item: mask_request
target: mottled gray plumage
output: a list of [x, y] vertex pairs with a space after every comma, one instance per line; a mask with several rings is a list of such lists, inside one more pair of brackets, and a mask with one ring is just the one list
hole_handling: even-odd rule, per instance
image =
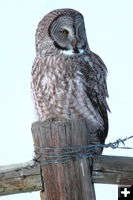
[[[36, 33], [36, 56], [32, 70], [32, 88], [35, 105], [39, 120], [57, 119], [55, 120], [85, 118], [88, 129], [88, 137], [91, 144], [99, 144], [104, 143], [108, 130], [108, 123], [107, 110], [109, 110], [106, 100], [108, 93], [106, 83], [106, 79], [107, 69], [100, 57], [91, 51], [88, 45], [84, 24], [83, 16], [77, 11], [70, 9], [59, 9], [51, 12], [45, 16], [39, 23]], [[102, 151], [102, 148], [98, 148], [93, 152], [99, 155]]]

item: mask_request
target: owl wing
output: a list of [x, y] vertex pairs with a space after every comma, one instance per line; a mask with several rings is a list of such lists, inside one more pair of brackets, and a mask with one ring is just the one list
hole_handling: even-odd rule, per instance
[[108, 92], [106, 83], [107, 69], [101, 58], [99, 56], [92, 52], [89, 52], [89, 56], [90, 60], [88, 64], [89, 64], [89, 68], [88, 66], [84, 67], [83, 72], [84, 73], [87, 84], [87, 90], [86, 90], [88, 98], [89, 98], [94, 108], [100, 115], [103, 120], [103, 128], [101, 131], [100, 128], [97, 132], [98, 140], [101, 142], [99, 143], [104, 143], [108, 132], [108, 119], [107, 110], [110, 111], [106, 100], [106, 97], [108, 97]]

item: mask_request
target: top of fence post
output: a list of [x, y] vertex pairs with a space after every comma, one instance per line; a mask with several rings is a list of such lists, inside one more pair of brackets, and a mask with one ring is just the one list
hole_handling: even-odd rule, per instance
[[[41, 199], [54, 200], [60, 200], [58, 199], [65, 200], [95, 200], [95, 194], [93, 184], [91, 180], [91, 176], [90, 169], [89, 159], [85, 157], [75, 158], [72, 156], [67, 157], [68, 160], [61, 160], [58, 163], [58, 157], [60, 160], [63, 150], [58, 152], [57, 149], [54, 150], [54, 148], [70, 147], [72, 146], [87, 145], [87, 139], [88, 131], [84, 119], [80, 119], [78, 120], [74, 120], [70, 121], [68, 120], [64, 121], [42, 122], [35, 122], [32, 126], [32, 130], [34, 143], [35, 147], [36, 157], [41, 163], [42, 176], [43, 184], [44, 182], [45, 194], [41, 192]], [[49, 163], [49, 160], [53, 158], [54, 160], [55, 150], [56, 152], [56, 158], [57, 162]], [[52, 153], [50, 149], [46, 149], [46, 147], [52, 147]]]

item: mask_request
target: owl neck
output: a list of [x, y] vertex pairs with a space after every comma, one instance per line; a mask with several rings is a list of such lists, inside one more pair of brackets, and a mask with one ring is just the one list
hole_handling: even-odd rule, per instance
[[65, 55], [68, 56], [81, 55], [85, 52], [84, 51], [83, 49], [80, 49], [77, 51], [76, 52], [71, 49], [69, 50], [61, 50], [60, 53]]

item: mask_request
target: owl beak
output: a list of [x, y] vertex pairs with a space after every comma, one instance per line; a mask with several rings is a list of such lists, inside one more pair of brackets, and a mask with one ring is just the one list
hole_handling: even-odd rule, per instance
[[75, 39], [73, 39], [71, 43], [71, 44], [73, 48], [74, 53], [79, 53], [79, 51], [77, 45], [77, 40]]
[[77, 40], [75, 39], [73, 39], [71, 43], [74, 48], [77, 44]]

